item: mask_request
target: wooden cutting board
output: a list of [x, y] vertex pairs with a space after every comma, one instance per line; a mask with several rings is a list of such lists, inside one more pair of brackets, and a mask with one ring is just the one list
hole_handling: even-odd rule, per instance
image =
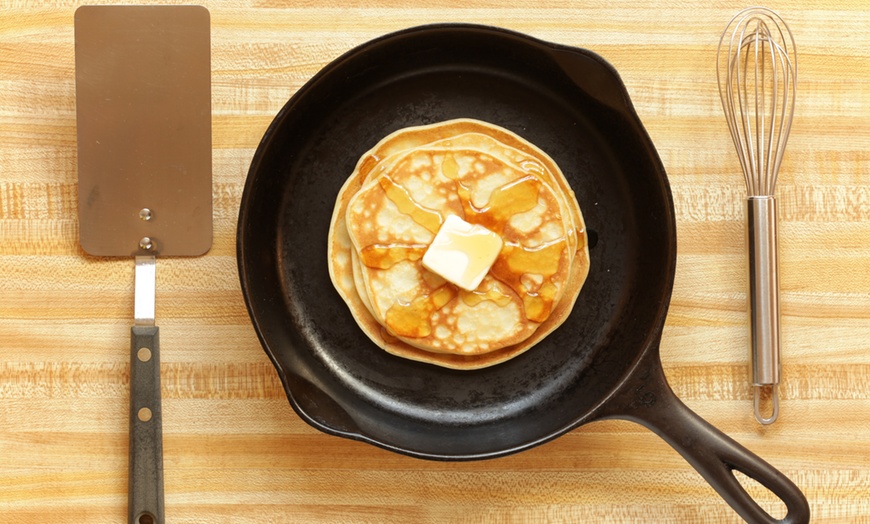
[[[716, 523], [740, 520], [687, 463], [657, 437], [635, 424], [613, 421], [592, 424], [536, 449], [503, 459], [459, 464], [424, 462], [316, 432], [294, 414], [249, 322], [237, 279], [234, 238], [239, 201], [251, 157], [269, 122], [289, 97], [324, 65], [357, 44], [388, 32], [428, 22], [455, 21], [498, 25], [551, 41], [593, 49], [617, 67], [670, 176], [678, 220], [679, 264], [661, 355], [671, 386], [690, 407], [787, 474], [806, 492], [816, 522], [870, 522], [870, 141], [870, 7], [861, 1], [771, 1], [794, 30], [800, 56], [797, 114], [779, 182], [783, 335], [782, 414], [774, 425], [762, 428], [753, 420], [748, 375], [743, 183], [719, 104], [715, 74], [715, 52], [721, 30], [743, 2], [666, 2], [558, 1], [516, 2], [430, 0], [412, 5], [394, 0], [339, 0], [324, 8], [315, 1], [205, 2], [212, 16], [212, 58], [214, 246], [205, 258], [164, 260], [158, 272], [158, 311], [162, 337], [166, 514], [168, 522], [515, 522]], [[128, 330], [132, 309], [132, 262], [86, 256], [78, 246], [73, 14], [78, 2], [9, 2], [0, 7], [0, 513], [4, 522], [123, 522], [126, 511], [127, 475]], [[778, 503], [753, 486], [764, 507], [774, 512]]]

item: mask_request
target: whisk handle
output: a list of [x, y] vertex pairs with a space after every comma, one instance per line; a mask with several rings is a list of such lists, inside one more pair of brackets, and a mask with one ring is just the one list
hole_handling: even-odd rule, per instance
[[[748, 197], [748, 222], [749, 278], [750, 288], [749, 292], [752, 381], [755, 391], [755, 417], [763, 424], [773, 423], [778, 414], [778, 394], [777, 387], [780, 381], [780, 320], [777, 233], [777, 214], [776, 201], [773, 196]], [[759, 400], [760, 388], [772, 387], [773, 413], [767, 418], [760, 413]]]

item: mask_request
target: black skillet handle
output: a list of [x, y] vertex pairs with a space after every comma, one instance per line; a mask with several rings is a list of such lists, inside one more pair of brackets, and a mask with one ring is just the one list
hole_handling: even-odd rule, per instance
[[128, 515], [130, 524], [164, 524], [163, 460], [162, 439], [162, 414], [160, 385], [159, 330], [157, 326], [133, 326], [131, 332], [130, 407], [129, 488]]
[[[751, 523], [805, 524], [809, 522], [810, 514], [809, 504], [799, 488], [775, 468], [714, 427], [692, 411], [678, 399], [665, 380], [660, 361], [658, 351], [649, 351], [616, 396], [608, 401], [603, 418], [618, 418], [631, 420], [647, 427], [659, 435], [686, 459], [731, 506], [742, 518]], [[745, 474], [766, 487], [784, 502], [787, 508], [787, 515], [779, 521], [770, 515], [756, 503], [735, 477], [735, 470]]]

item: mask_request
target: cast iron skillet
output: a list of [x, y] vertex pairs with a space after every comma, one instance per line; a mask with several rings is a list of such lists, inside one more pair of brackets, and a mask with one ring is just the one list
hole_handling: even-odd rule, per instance
[[[796, 486], [774, 468], [702, 420], [677, 399], [665, 381], [658, 353], [673, 282], [677, 252], [674, 209], [666, 174], [615, 70], [596, 54], [580, 49], [555, 45], [496, 28], [470, 25], [433, 25], [390, 34], [353, 49], [324, 68], [292, 97], [269, 127], [253, 159], [241, 204], [237, 235], [239, 273], [246, 303], [260, 341], [277, 369], [293, 408], [305, 421], [324, 432], [367, 442], [415, 457], [449, 460], [483, 459], [510, 454], [543, 443], [587, 422], [607, 418], [627, 418], [651, 428], [684, 456], [745, 520], [777, 523], [744, 490], [734, 476], [735, 469], [759, 481], [785, 502], [789, 512], [780, 522], [808, 522], [809, 504]], [[567, 322], [531, 350], [505, 363], [478, 371], [456, 371], [394, 357], [377, 347], [362, 333], [331, 283], [326, 266], [328, 228], [337, 192], [363, 153], [395, 129], [460, 117], [478, 118], [511, 129], [548, 152], [563, 169], [578, 197], [590, 235], [590, 275]]]

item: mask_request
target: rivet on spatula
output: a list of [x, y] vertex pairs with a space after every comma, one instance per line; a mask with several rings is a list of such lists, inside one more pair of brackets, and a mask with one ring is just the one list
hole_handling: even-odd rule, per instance
[[144, 250], [151, 250], [153, 246], [153, 243], [151, 238], [146, 236], [142, 238], [139, 242], [139, 247]]
[[138, 419], [143, 422], [147, 422], [151, 420], [152, 416], [152, 412], [148, 407], [144, 407], [139, 409], [137, 415]]
[[152, 211], [148, 208], [144, 208], [140, 210], [139, 214], [139, 218], [144, 221], [150, 221], [152, 218]]
[[150, 349], [146, 347], [140, 347], [137, 352], [137, 358], [142, 362], [149, 362], [152, 356], [152, 353]]

